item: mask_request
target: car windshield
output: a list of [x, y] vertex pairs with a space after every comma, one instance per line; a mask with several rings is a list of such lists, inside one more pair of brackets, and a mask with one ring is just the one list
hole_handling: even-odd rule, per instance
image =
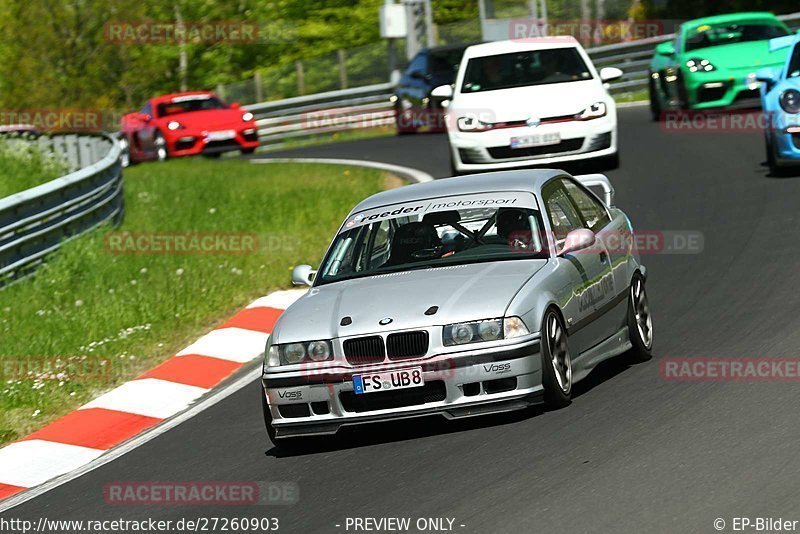
[[429, 62], [429, 73], [436, 75], [449, 75], [455, 77], [464, 52], [463, 48], [435, 50], [430, 53]]
[[529, 193], [496, 193], [444, 198], [386, 207], [358, 213], [346, 222], [324, 259], [315, 283], [319, 285], [349, 279], [412, 270], [483, 262], [547, 257], [546, 244], [543, 239], [541, 220], [534, 196]]
[[158, 116], [162, 117], [176, 114], [217, 109], [224, 109], [227, 107], [221, 100], [212, 96], [203, 95], [199, 96], [177, 97], [171, 101], [158, 104]]
[[573, 47], [566, 48], [545, 49], [473, 58], [469, 60], [461, 89], [461, 93], [472, 93], [519, 87], [580, 81], [592, 79], [592, 75], [577, 49]]
[[761, 21], [742, 22], [718, 24], [704, 24], [691, 29], [687, 32], [685, 44], [686, 51], [723, 45], [747, 42], [767, 40], [788, 35], [786, 28], [782, 25], [770, 20], [759, 20]]
[[787, 78], [791, 78], [800, 77], [800, 43], [795, 45], [789, 65], [787, 73]]

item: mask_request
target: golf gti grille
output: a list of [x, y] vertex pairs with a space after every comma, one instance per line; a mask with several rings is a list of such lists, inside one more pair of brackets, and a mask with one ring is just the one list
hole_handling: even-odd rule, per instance
[[428, 350], [429, 340], [427, 331], [414, 331], [410, 332], [394, 333], [387, 336], [386, 344], [387, 346], [387, 354], [390, 360], [398, 360], [421, 357], [426, 355]]
[[344, 353], [348, 362], [355, 365], [360, 365], [384, 362], [385, 356], [385, 349], [382, 337], [378, 336], [370, 336], [345, 340], [343, 344]]
[[512, 148], [508, 146], [492, 147], [487, 150], [493, 159], [508, 159], [524, 157], [541, 157], [553, 154], [576, 151], [581, 149], [584, 142], [584, 138], [577, 138], [575, 139], [566, 139], [557, 144], [543, 146], [523, 148]]
[[372, 411], [423, 405], [429, 403], [440, 402], [446, 399], [446, 387], [444, 381], [429, 381], [422, 387], [403, 389], [398, 390], [357, 395], [351, 391], [340, 393], [340, 401], [345, 411], [358, 413]]

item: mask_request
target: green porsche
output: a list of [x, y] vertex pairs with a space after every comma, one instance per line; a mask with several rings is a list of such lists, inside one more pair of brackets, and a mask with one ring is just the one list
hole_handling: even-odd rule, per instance
[[769, 40], [791, 34], [789, 28], [773, 14], [764, 12], [749, 12], [700, 18], [683, 23], [677, 32], [674, 40], [665, 42], [657, 46], [649, 68], [650, 107], [654, 120], [660, 120], [663, 110], [674, 109], [692, 110], [758, 107], [760, 103], [759, 85], [755, 72], [764, 67], [781, 67], [786, 59], [786, 49], [770, 53]]

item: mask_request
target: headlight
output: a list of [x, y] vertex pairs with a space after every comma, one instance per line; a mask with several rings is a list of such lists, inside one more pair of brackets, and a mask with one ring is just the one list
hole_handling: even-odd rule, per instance
[[294, 344], [289, 344], [282, 347], [283, 351], [283, 360], [288, 364], [298, 364], [306, 357], [306, 348], [304, 344], [300, 343], [292, 343]]
[[707, 59], [693, 58], [686, 61], [686, 67], [692, 72], [708, 72], [716, 70], [715, 66]]
[[485, 341], [495, 341], [503, 338], [503, 319], [491, 319], [487, 320], [445, 325], [443, 333], [443, 342], [445, 346], [452, 346]]
[[782, 93], [779, 100], [783, 110], [791, 114], [795, 114], [800, 113], [800, 91], [793, 89], [789, 89]]
[[503, 337], [506, 339], [510, 339], [527, 335], [530, 333], [527, 327], [521, 318], [517, 317], [507, 317], [503, 323]]
[[465, 132], [477, 132], [484, 131], [492, 129], [492, 125], [481, 121], [475, 117], [468, 116], [464, 117], [457, 118], [457, 125], [459, 130]]
[[294, 365], [306, 362], [320, 362], [333, 360], [333, 354], [330, 341], [323, 340], [309, 342], [293, 343], [281, 345], [271, 345], [271, 340], [267, 346], [267, 353], [265, 359], [265, 367], [276, 367], [282, 365]]
[[598, 102], [593, 104], [587, 108], [578, 115], [578, 119], [583, 120], [588, 120], [602, 117], [607, 114], [607, 105], [603, 102]]
[[254, 117], [253, 113], [249, 112], [245, 112], [242, 116], [242, 120], [246, 122], [250, 121], [254, 119]]
[[329, 360], [331, 356], [331, 349], [330, 344], [326, 341], [315, 341], [309, 343], [307, 347], [307, 354], [310, 359], [317, 362]]
[[168, 124], [168, 129], [173, 131], [176, 130], [181, 129], [185, 129], [185, 128], [182, 124], [177, 121], [170, 121]]

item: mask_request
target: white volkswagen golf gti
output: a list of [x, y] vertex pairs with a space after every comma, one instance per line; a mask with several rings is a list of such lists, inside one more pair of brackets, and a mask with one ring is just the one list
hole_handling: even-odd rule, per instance
[[454, 86], [439, 86], [432, 92], [433, 96], [448, 100], [447, 127], [454, 175], [475, 172], [601, 158], [606, 169], [618, 167], [616, 107], [604, 84], [623, 75], [620, 69], [609, 67], [597, 71], [582, 46], [573, 37], [555, 37], [486, 43], [466, 48]]

